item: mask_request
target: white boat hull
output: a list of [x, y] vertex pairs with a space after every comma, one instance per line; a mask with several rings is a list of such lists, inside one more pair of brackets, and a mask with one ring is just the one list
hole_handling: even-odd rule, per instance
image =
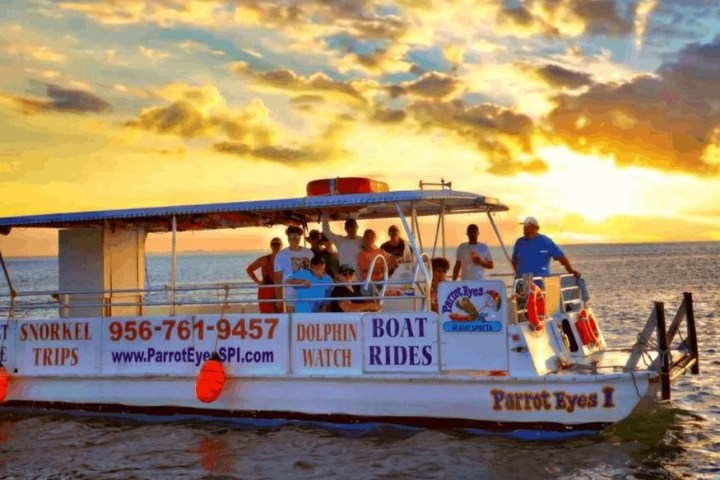
[[647, 391], [649, 374], [628, 375], [594, 375], [580, 381], [576, 376], [554, 375], [539, 379], [447, 377], [442, 379], [416, 377], [390, 378], [228, 378], [219, 399], [211, 403], [203, 403], [195, 398], [196, 378], [151, 377], [97, 378], [28, 378], [11, 380], [7, 406], [27, 406], [112, 412], [165, 414], [194, 413], [212, 416], [328, 420], [342, 423], [361, 422], [384, 422], [419, 426], [481, 428], [496, 430], [530, 429], [547, 430], [596, 430], [627, 417]]

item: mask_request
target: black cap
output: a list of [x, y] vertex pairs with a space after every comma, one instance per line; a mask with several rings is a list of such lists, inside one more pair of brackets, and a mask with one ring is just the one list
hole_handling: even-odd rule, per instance
[[355, 271], [354, 267], [348, 264], [343, 264], [339, 267], [338, 272], [344, 274], [348, 273], [355, 273]]

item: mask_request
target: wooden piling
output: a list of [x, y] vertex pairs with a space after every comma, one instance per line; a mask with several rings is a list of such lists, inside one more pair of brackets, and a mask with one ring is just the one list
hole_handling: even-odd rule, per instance
[[668, 348], [666, 330], [664, 302], [654, 302], [657, 323], [658, 343], [658, 352], [660, 356], [661, 364], [660, 374], [661, 388], [661, 398], [664, 400], [669, 400], [671, 395], [670, 390], [670, 353]]
[[690, 292], [684, 292], [683, 295], [684, 302], [686, 306], [686, 314], [688, 342], [688, 346], [694, 356], [695, 361], [691, 368], [691, 373], [695, 375], [699, 374], [699, 352], [693, 306], [692, 293]]

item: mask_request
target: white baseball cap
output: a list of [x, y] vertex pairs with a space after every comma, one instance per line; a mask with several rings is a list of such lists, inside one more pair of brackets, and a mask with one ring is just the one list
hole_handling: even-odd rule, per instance
[[535, 216], [527, 216], [521, 224], [525, 226], [531, 225], [539, 227], [539, 223]]

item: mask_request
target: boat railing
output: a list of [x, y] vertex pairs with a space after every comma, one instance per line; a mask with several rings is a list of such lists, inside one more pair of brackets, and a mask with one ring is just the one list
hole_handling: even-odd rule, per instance
[[[424, 295], [425, 301], [423, 308], [429, 304], [429, 297], [428, 297], [430, 290], [432, 281], [433, 271], [431, 263], [431, 258], [426, 252], [421, 252], [420, 261], [416, 262], [413, 272], [411, 285], [417, 285], [423, 295]], [[429, 277], [422, 281], [418, 281], [418, 277], [422, 270], [420, 267], [420, 262], [425, 263]]]
[[[388, 283], [388, 274], [389, 268], [387, 260], [383, 255], [375, 255], [369, 264], [367, 276], [363, 283], [363, 291], [370, 291], [371, 286], [378, 294], [378, 304], [382, 306]], [[382, 282], [376, 281], [376, 284], [372, 279], [376, 264], [379, 260], [383, 267], [383, 277]], [[377, 283], [380, 283], [380, 290], [377, 292]]]
[[534, 283], [540, 287], [544, 296], [546, 308], [546, 314], [549, 316], [556, 313], [579, 311], [586, 306], [587, 293], [583, 291], [582, 283], [573, 275], [569, 274], [555, 274], [544, 277], [532, 276], [521, 278], [515, 278], [508, 294], [509, 298], [514, 299], [515, 309], [515, 322], [526, 321], [527, 315], [525, 300], [529, 293], [529, 284]]
[[[51, 318], [59, 316], [63, 318], [88, 317], [137, 316], [195, 314], [255, 313], [260, 312], [260, 304], [277, 302], [275, 298], [263, 299], [257, 296], [258, 288], [297, 287], [297, 285], [284, 284], [271, 286], [239, 281], [222, 283], [196, 283], [138, 289], [86, 290], [63, 291], [51, 290], [31, 290], [0, 294], [0, 315], [4, 318]], [[387, 288], [393, 286], [407, 286], [407, 280], [397, 281], [389, 280], [386, 275], [382, 282], [377, 282], [380, 290], [367, 293], [359, 299], [369, 299], [380, 303], [411, 299], [425, 300], [425, 295], [420, 288], [413, 288], [413, 295], [395, 296], [386, 294]], [[368, 286], [366, 282], [354, 282], [357, 287]], [[307, 300], [338, 300], [328, 297]], [[341, 282], [332, 285], [348, 285]]]

